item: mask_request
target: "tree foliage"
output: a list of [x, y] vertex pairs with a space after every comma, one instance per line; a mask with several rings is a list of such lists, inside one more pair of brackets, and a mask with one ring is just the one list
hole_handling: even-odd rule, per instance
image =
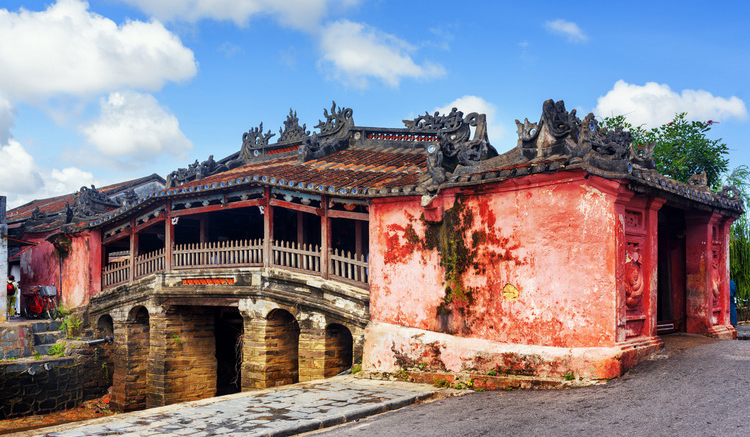
[[[632, 126], [623, 115], [605, 118], [601, 126], [611, 129], [620, 128], [630, 131], [636, 149], [646, 144], [654, 144], [653, 158], [659, 172], [679, 181], [686, 182], [694, 174], [706, 173], [708, 185], [715, 190], [720, 186], [724, 174], [724, 184], [738, 187], [746, 208], [750, 207], [750, 167], [741, 165], [728, 174], [728, 147], [719, 139], [709, 139], [707, 135], [715, 121], [688, 121], [686, 113], [680, 113], [670, 122], [648, 130], [642, 126]], [[745, 213], [732, 226], [730, 233], [730, 277], [737, 283], [737, 298], [747, 301], [750, 297], [750, 225]]]
[[719, 139], [711, 139], [706, 136], [715, 122], [711, 120], [705, 121], [689, 121], [685, 112], [676, 115], [673, 120], [663, 125], [650, 129], [628, 123], [625, 116], [608, 117], [604, 119], [603, 126], [609, 129], [620, 128], [630, 131], [634, 144], [637, 148], [649, 143], [654, 144], [653, 156], [658, 172], [679, 181], [686, 182], [694, 174], [706, 173], [709, 187], [718, 188], [721, 182], [721, 177], [728, 169], [728, 146]]
[[[737, 297], [741, 300], [745, 300], [750, 299], [750, 227], [748, 224], [747, 214], [743, 214], [732, 226], [730, 233], [730, 277], [737, 283]], [[750, 168], [745, 165], [741, 165], [733, 170], [726, 178], [726, 184], [735, 186], [739, 189], [741, 198], [744, 202], [746, 209], [750, 203]]]

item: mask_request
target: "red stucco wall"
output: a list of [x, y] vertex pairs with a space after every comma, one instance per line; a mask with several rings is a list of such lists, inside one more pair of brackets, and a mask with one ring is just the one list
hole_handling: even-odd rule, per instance
[[98, 290], [100, 266], [93, 265], [98, 258], [95, 254], [100, 253], [101, 243], [97, 232], [92, 233], [87, 231], [73, 235], [71, 239], [70, 251], [61, 259], [51, 242], [46, 240], [48, 234], [41, 234], [25, 235], [24, 239], [38, 243], [32, 248], [21, 255], [21, 284], [24, 291], [35, 285], [53, 285], [57, 287], [62, 304], [68, 307], [76, 307], [88, 303], [89, 298]]
[[[565, 347], [597, 347], [615, 345], [617, 320], [616, 245], [617, 216], [614, 209], [615, 194], [607, 186], [597, 184], [594, 178], [584, 180], [584, 174], [562, 172], [552, 175], [539, 175], [481, 187], [481, 192], [456, 189], [444, 192], [423, 210], [420, 197], [374, 200], [371, 210], [371, 308], [371, 321], [398, 325], [508, 343]], [[452, 228], [440, 230], [440, 225], [430, 225], [423, 216], [433, 217], [442, 207], [444, 211], [442, 226]], [[463, 244], [466, 250], [453, 250]]]

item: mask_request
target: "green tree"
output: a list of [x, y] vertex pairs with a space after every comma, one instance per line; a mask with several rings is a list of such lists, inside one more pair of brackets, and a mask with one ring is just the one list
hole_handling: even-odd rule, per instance
[[[740, 218], [735, 221], [730, 231], [730, 277], [737, 283], [737, 296], [740, 301], [750, 299], [750, 227], [748, 224], [747, 214], [743, 214]], [[750, 203], [750, 168], [745, 165], [741, 165], [733, 170], [726, 178], [726, 184], [734, 186], [740, 191], [740, 196], [744, 202], [746, 209]]]
[[619, 127], [630, 131], [635, 146], [640, 147], [648, 143], [654, 144], [653, 157], [658, 171], [662, 174], [686, 183], [690, 177], [695, 174], [706, 173], [709, 186], [715, 189], [719, 187], [722, 174], [728, 171], [728, 146], [719, 139], [709, 139], [707, 135], [715, 121], [687, 121], [687, 114], [683, 112], [675, 115], [673, 120], [663, 125], [650, 129], [646, 129], [641, 126], [633, 126], [627, 121], [625, 116], [605, 117], [602, 126], [611, 129]]
[[[708, 184], [712, 189], [719, 189], [724, 174], [724, 184], [734, 186], [739, 190], [746, 208], [750, 207], [750, 167], [741, 165], [728, 174], [728, 147], [719, 139], [709, 139], [707, 135], [715, 121], [687, 121], [687, 113], [679, 113], [672, 121], [651, 129], [631, 125], [623, 115], [605, 118], [601, 126], [609, 129], [620, 128], [630, 131], [634, 146], [638, 148], [649, 143], [654, 144], [653, 158], [659, 172], [684, 183], [694, 174], [706, 172]], [[730, 233], [730, 277], [736, 282], [738, 289], [738, 299], [743, 300], [750, 299], [750, 224], [745, 213], [732, 226]]]

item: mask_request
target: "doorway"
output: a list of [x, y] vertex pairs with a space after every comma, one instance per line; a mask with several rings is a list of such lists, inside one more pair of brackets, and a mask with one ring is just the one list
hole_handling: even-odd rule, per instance
[[658, 286], [657, 309], [657, 334], [663, 334], [685, 331], [686, 305], [686, 227], [684, 210], [664, 205], [659, 212], [658, 217]]

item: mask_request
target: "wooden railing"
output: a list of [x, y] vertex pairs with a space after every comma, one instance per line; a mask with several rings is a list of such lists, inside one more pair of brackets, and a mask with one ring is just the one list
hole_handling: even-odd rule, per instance
[[[329, 251], [329, 261], [327, 266], [322, 266], [322, 251], [321, 246], [282, 241], [272, 241], [271, 247], [270, 266], [323, 276], [325, 271], [333, 279], [367, 288], [369, 281], [369, 263], [366, 255], [334, 250]], [[172, 269], [264, 266], [264, 240], [248, 240], [184, 244], [173, 246]], [[140, 278], [166, 269], [165, 249], [158, 250], [136, 256], [134, 260], [134, 278]], [[128, 282], [130, 278], [131, 263], [127, 261], [112, 263], [102, 269], [102, 288], [110, 288]]]
[[140, 255], [135, 257], [135, 278], [140, 278], [153, 273], [165, 270], [164, 248]]
[[130, 260], [109, 264], [102, 269], [102, 287], [104, 288], [113, 287], [128, 282], [130, 279]]
[[271, 263], [273, 266], [280, 267], [319, 274], [321, 273], [321, 251], [319, 246], [307, 244], [299, 244], [294, 242], [278, 241], [272, 241], [272, 252]]
[[334, 249], [330, 252], [329, 259], [330, 266], [328, 271], [331, 277], [353, 283], [367, 285], [369, 282], [369, 263], [365, 254], [355, 254]]
[[191, 244], [175, 245], [173, 253], [173, 268], [177, 269], [184, 268], [207, 267], [236, 266], [263, 266], [263, 240], [248, 240], [198, 243]]

